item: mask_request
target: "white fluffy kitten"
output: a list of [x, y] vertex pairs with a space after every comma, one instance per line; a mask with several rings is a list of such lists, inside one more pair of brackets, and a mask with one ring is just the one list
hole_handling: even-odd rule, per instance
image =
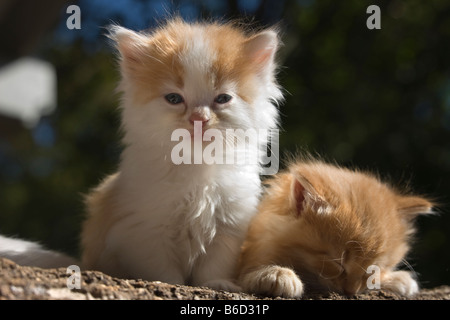
[[[255, 160], [252, 164], [174, 164], [171, 158], [172, 149], [180, 142], [170, 140], [173, 130], [183, 128], [193, 132], [194, 121], [200, 121], [204, 129], [217, 129], [225, 135], [226, 129], [273, 129], [277, 127], [278, 113], [273, 103], [283, 99], [274, 77], [275, 67], [274, 57], [278, 44], [277, 33], [273, 30], [247, 32], [231, 24], [207, 23], [188, 24], [177, 18], [149, 33], [137, 33], [121, 27], [112, 27], [111, 37], [116, 41], [119, 52], [122, 80], [119, 88], [123, 92], [122, 115], [125, 148], [117, 174], [108, 177], [87, 197], [88, 215], [82, 231], [83, 267], [102, 271], [115, 276], [164, 281], [169, 283], [199, 285], [231, 290], [237, 289], [232, 280], [235, 276], [237, 260], [249, 221], [255, 213], [261, 191], [259, 158], [262, 152], [246, 151], [246, 157]], [[231, 148], [225, 152], [244, 153], [245, 144], [241, 141], [226, 141]]]

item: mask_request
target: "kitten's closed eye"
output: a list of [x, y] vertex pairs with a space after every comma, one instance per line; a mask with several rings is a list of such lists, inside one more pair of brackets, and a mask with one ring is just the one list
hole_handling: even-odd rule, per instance
[[418, 284], [410, 272], [396, 270], [397, 265], [403, 260], [409, 248], [409, 239], [414, 230], [412, 222], [417, 215], [432, 212], [432, 203], [425, 198], [413, 195], [405, 195], [384, 183], [376, 176], [356, 170], [351, 170], [316, 161], [299, 161], [292, 164], [286, 173], [279, 174], [273, 179], [268, 181], [268, 187], [259, 207], [259, 212], [251, 222], [241, 256], [240, 277], [244, 290], [269, 294], [278, 294], [288, 297], [298, 297], [293, 290], [276, 291], [272, 288], [289, 288], [286, 283], [294, 284], [293, 277], [277, 276], [268, 277], [264, 272], [257, 273], [253, 270], [267, 270], [271, 266], [275, 265], [281, 268], [291, 268], [298, 280], [304, 282], [307, 290], [324, 290], [340, 292], [350, 296], [366, 290], [379, 289], [388, 289], [402, 295], [411, 296], [419, 290]]

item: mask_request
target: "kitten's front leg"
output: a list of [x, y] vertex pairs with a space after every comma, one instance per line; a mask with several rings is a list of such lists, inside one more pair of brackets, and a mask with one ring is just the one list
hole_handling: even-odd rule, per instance
[[238, 292], [242, 291], [240, 286], [235, 283], [236, 266], [240, 251], [240, 247], [242, 243], [242, 239], [225, 235], [217, 235], [212, 244], [208, 246], [206, 254], [198, 260], [192, 274], [192, 284], [198, 286], [204, 286], [219, 290], [223, 290], [231, 292]]
[[303, 283], [297, 275], [292, 269], [275, 265], [271, 265], [267, 266], [262, 266], [255, 270], [242, 275], [240, 280], [245, 290], [253, 293], [274, 296], [278, 296], [288, 298], [300, 298], [303, 293]]
[[411, 296], [417, 293], [419, 289], [417, 282], [411, 276], [410, 272], [404, 271], [393, 271], [391, 272], [387, 272], [382, 275], [381, 280], [381, 288], [389, 290], [401, 295], [407, 296]]

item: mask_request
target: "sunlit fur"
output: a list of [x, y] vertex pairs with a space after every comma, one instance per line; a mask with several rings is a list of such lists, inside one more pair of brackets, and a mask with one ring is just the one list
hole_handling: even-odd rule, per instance
[[[256, 211], [261, 191], [260, 168], [256, 160], [247, 165], [219, 164], [175, 165], [171, 159], [171, 150], [177, 142], [171, 141], [171, 134], [176, 129], [183, 128], [192, 131], [193, 125], [189, 120], [192, 115], [207, 117], [208, 121], [204, 129], [215, 128], [224, 133], [226, 129], [272, 129], [277, 127], [278, 111], [274, 104], [283, 98], [275, 79], [276, 64], [274, 60], [278, 44], [278, 36], [275, 30], [246, 31], [232, 23], [187, 23], [179, 18], [175, 18], [149, 32], [136, 32], [117, 26], [111, 28], [111, 37], [117, 44], [122, 79], [119, 88], [123, 95], [121, 105], [125, 147], [118, 172], [109, 177], [87, 196], [88, 216], [82, 231], [83, 263], [86, 268], [102, 270], [113, 275], [183, 284], [204, 285], [216, 288], [237, 289], [230, 279], [235, 278], [236, 263], [248, 223]], [[163, 98], [170, 93], [177, 93], [183, 97], [184, 103], [172, 105]], [[215, 97], [225, 92], [233, 98], [222, 106], [214, 102]], [[243, 145], [238, 141], [227, 141], [234, 153], [242, 152]], [[262, 155], [259, 150], [247, 156], [257, 159]]]
[[411, 273], [406, 271], [396, 271], [396, 267], [401, 263], [410, 247], [410, 239], [414, 231], [413, 220], [418, 214], [431, 212], [432, 204], [424, 198], [400, 193], [373, 175], [341, 168], [318, 161], [307, 160], [292, 163], [287, 171], [268, 181], [269, 186], [259, 208], [259, 214], [252, 220], [247, 238], [243, 247], [240, 265], [240, 280], [244, 290], [262, 294], [290, 297], [300, 297], [309, 290], [330, 290], [351, 295], [367, 289], [367, 280], [374, 272], [365, 273], [370, 265], [377, 265], [380, 269], [381, 287], [406, 295], [412, 295], [418, 291], [418, 286]]

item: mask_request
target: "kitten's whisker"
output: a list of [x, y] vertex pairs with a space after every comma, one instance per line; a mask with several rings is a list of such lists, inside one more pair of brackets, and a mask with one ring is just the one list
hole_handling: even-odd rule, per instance
[[339, 265], [341, 266], [341, 270], [340, 271], [337, 275], [328, 277], [324, 276], [323, 273], [324, 268], [326, 260], [327, 261], [333, 261], [342, 260], [340, 259], [323, 259], [322, 262], [322, 268], [319, 274], [320, 277], [327, 280], [338, 278], [345, 270], [340, 261]]
[[342, 261], [342, 258], [336, 258], [332, 259], [328, 259], [324, 261]]
[[358, 267], [366, 273], [367, 273], [367, 269], [366, 269], [359, 264], [357, 264]]
[[341, 259], [340, 257], [341, 265], [342, 267], [343, 265], [344, 259], [345, 253], [346, 255], [346, 250], [343, 250], [341, 254]]
[[412, 273], [416, 274], [415, 270], [414, 269], [410, 263], [405, 259], [402, 259], [401, 261]]

